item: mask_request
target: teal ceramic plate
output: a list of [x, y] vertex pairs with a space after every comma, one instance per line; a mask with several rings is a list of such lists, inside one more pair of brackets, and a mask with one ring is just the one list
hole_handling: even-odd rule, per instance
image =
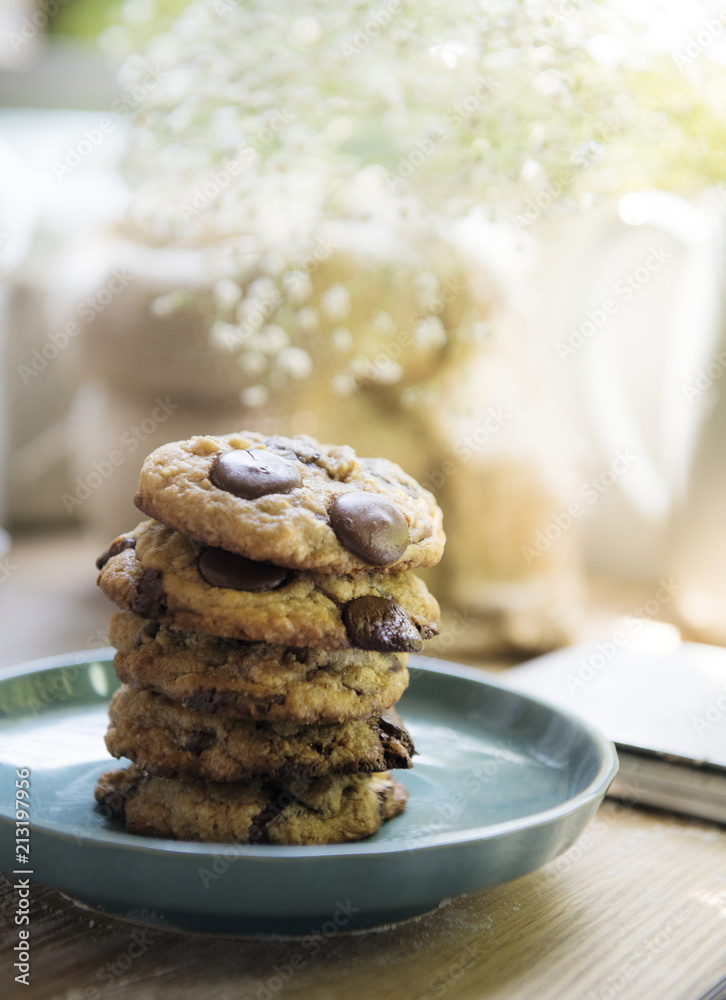
[[16, 860], [15, 793], [16, 769], [30, 768], [31, 880], [51, 886], [91, 907], [137, 922], [203, 933], [297, 935], [369, 928], [403, 920], [434, 909], [453, 897], [520, 877], [558, 856], [574, 842], [593, 815], [618, 768], [614, 746], [582, 722], [536, 700], [506, 689], [481, 671], [422, 657], [411, 657], [411, 683], [398, 707], [419, 749], [413, 771], [397, 773], [411, 794], [406, 811], [369, 839], [350, 845], [291, 847], [200, 844], [131, 836], [93, 809], [93, 788], [99, 774], [113, 765], [103, 743], [108, 698], [117, 685], [108, 649], [37, 661], [0, 674], [0, 865], [13, 872], [28, 866]]

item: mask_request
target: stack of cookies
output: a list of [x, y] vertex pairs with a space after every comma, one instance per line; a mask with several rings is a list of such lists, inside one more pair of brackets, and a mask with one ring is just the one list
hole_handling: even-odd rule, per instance
[[389, 771], [412, 766], [413, 742], [393, 707], [407, 686], [406, 656], [439, 630], [439, 606], [411, 569], [439, 562], [445, 541], [434, 497], [390, 461], [358, 458], [351, 448], [323, 445], [306, 436], [290, 438], [243, 432], [221, 437], [202, 436], [158, 448], [144, 462], [136, 504], [150, 518], [116, 540], [98, 560], [100, 588], [122, 610], [111, 619], [110, 638], [117, 651], [113, 664], [122, 685], [112, 698], [106, 743], [111, 755], [131, 759], [131, 766], [101, 776], [95, 799], [133, 833], [200, 841], [293, 844], [332, 843], [362, 839], [403, 810], [407, 792]]

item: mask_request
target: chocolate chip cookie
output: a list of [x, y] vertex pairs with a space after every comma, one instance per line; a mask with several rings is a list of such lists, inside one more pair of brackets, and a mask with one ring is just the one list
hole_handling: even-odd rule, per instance
[[184, 707], [155, 692], [138, 690], [125, 685], [115, 692], [109, 707], [110, 725], [106, 735], [106, 747], [114, 757], [126, 757], [150, 774], [185, 779], [199, 778], [210, 781], [235, 782], [254, 777], [276, 778], [317, 777], [326, 774], [380, 772], [395, 768], [409, 768], [414, 750], [411, 738], [393, 708], [367, 720], [307, 725], [285, 722], [261, 722], [234, 720]]
[[106, 816], [122, 821], [129, 832], [142, 835], [196, 841], [289, 845], [310, 845], [357, 841], [376, 832], [384, 822], [399, 814], [405, 806], [407, 795], [405, 788], [388, 774], [346, 775], [284, 781], [255, 780], [232, 784], [151, 777], [132, 764], [128, 769], [108, 772], [101, 776], [95, 790], [96, 802]]
[[395, 464], [382, 458], [359, 458], [350, 447], [324, 445], [307, 436], [292, 437], [268, 436], [245, 431], [220, 437], [201, 436], [165, 445], [150, 454], [143, 465], [135, 503], [144, 513], [181, 532], [203, 540], [207, 545], [278, 566], [321, 573], [394, 572], [436, 564], [441, 557], [445, 540], [440, 511], [433, 496]]
[[331, 649], [356, 648], [382, 652], [416, 651], [422, 649], [422, 640], [438, 633], [440, 621], [439, 606], [420, 579], [410, 572], [394, 573], [363, 572], [341, 576], [292, 570], [255, 561], [200, 542], [149, 519], [116, 540], [98, 560], [100, 589], [122, 609], [177, 628], [252, 641]]
[[396, 703], [407, 686], [406, 654], [373, 652], [355, 649], [330, 650], [246, 642], [195, 632], [180, 631], [124, 611], [112, 616], [109, 628], [110, 643], [117, 649], [113, 665], [120, 680], [135, 687], [161, 692], [173, 701], [205, 713], [215, 713], [228, 718], [295, 722], [301, 724], [328, 723], [367, 718]]

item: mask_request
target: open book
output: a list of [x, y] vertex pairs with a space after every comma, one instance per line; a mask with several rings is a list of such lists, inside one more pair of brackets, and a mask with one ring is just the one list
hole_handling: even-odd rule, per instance
[[621, 766], [608, 794], [634, 803], [659, 807], [726, 824], [726, 649], [682, 641], [676, 628], [668, 625], [628, 618], [621, 629], [596, 642], [569, 647], [534, 659], [503, 674], [500, 679], [516, 690], [533, 695], [586, 719], [616, 744]]

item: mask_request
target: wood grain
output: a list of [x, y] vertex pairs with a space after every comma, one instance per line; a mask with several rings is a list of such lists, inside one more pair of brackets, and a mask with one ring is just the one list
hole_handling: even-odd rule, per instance
[[[576, 845], [566, 854], [541, 870], [509, 884], [458, 899], [432, 914], [381, 931], [303, 941], [256, 941], [183, 935], [157, 930], [144, 931], [83, 909], [49, 888], [33, 887], [31, 985], [15, 994], [37, 1000], [153, 1000], [172, 997], [182, 1000], [270, 1000], [274, 998], [345, 1000], [432, 1000], [438, 998], [509, 1000], [644, 1000], [700, 1000], [726, 971], [726, 832], [714, 826], [606, 802]], [[6, 881], [0, 893], [0, 914], [3, 920], [3, 980], [12, 983], [13, 897]]]

